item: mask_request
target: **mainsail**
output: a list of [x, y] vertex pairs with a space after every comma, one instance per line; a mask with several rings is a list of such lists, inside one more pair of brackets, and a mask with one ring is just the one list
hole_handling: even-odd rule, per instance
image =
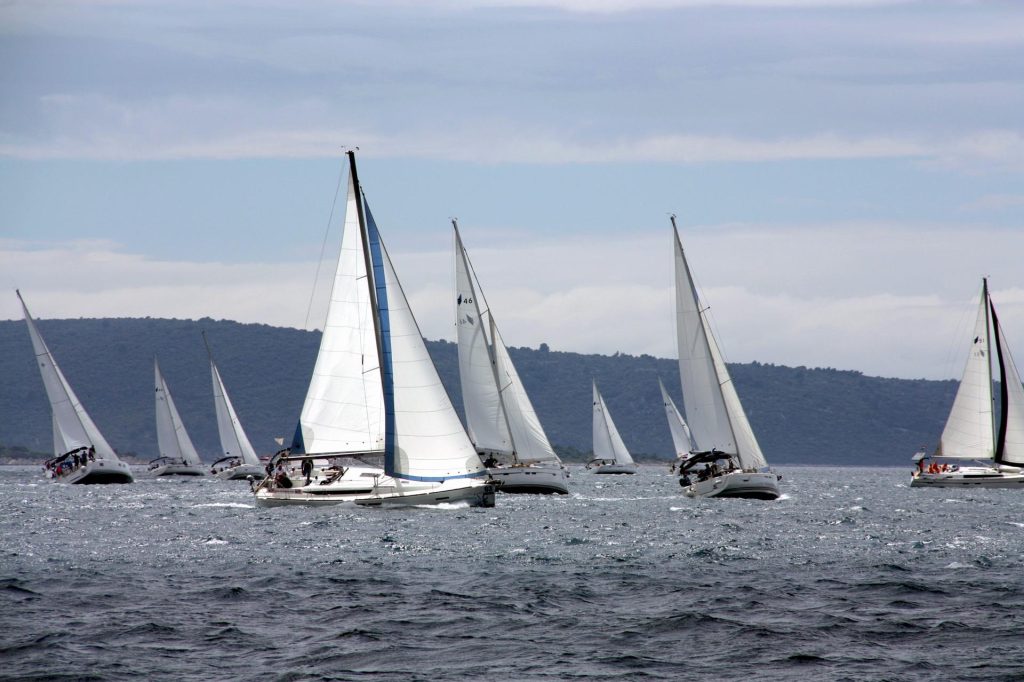
[[154, 359], [156, 417], [158, 445], [161, 457], [167, 457], [182, 461], [191, 466], [200, 466], [202, 462], [189, 437], [174, 403], [158, 364]]
[[678, 457], [686, 457], [694, 448], [692, 437], [689, 428], [683, 419], [660, 378], [659, 384], [673, 443], [674, 449]]
[[677, 333], [680, 373], [687, 419], [698, 451], [717, 450], [738, 457], [741, 467], [745, 469], [766, 467], [767, 463], [750, 426], [698, 297], [673, 217], [672, 221], [675, 246], [675, 261]]
[[518, 462], [560, 462], [546, 435], [508, 352], [480, 286], [456, 225], [453, 220], [455, 239], [456, 282], [456, 307], [460, 376], [468, 431], [478, 450], [509, 454]]
[[382, 453], [384, 449], [384, 406], [377, 344], [366, 265], [355, 177], [350, 174], [342, 244], [320, 347], [292, 448], [295, 453]]
[[221, 457], [240, 457], [245, 464], [256, 465], [260, 464], [259, 458], [255, 452], [240, 422], [231, 402], [218, 369], [211, 356], [210, 364], [214, 395], [215, 409], [222, 452]]
[[66, 380], [45, 343], [19, 292], [17, 294], [21, 303], [40, 372], [51, 408], [54, 442], [54, 455], [60, 455], [79, 447], [94, 447], [96, 458], [118, 461], [117, 456], [91, 419]]
[[593, 396], [593, 450], [595, 459], [612, 461], [617, 464], [629, 464], [634, 462], [619, 433], [595, 382], [593, 382], [592, 390]]

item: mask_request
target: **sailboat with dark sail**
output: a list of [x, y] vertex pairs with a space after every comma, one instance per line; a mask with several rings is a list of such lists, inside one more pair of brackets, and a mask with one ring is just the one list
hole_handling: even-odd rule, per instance
[[[911, 487], [953, 487], [1024, 488], [1024, 389], [990, 296], [986, 277], [983, 283], [968, 359], [949, 415], [938, 446], [930, 459], [923, 451], [915, 454], [916, 467], [911, 478]], [[999, 409], [997, 415], [993, 385], [993, 357], [998, 366], [1000, 378]]]

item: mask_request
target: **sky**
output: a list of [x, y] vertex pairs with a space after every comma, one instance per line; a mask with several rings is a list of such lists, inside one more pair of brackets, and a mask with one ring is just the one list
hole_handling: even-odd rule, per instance
[[670, 213], [678, 215], [682, 241], [728, 360], [844, 369], [905, 378], [956, 378], [962, 370], [982, 276], [987, 276], [1011, 346], [1024, 353], [1024, 3], [998, 0], [449, 0], [156, 2], [15, 0], [0, 5], [0, 284], [0, 319], [20, 319], [19, 287], [35, 317], [212, 317], [303, 328], [320, 327], [340, 234], [345, 148], [359, 147], [360, 178], [425, 337], [455, 339], [451, 218], [455, 217], [503, 336], [510, 345], [582, 352], [675, 355]]

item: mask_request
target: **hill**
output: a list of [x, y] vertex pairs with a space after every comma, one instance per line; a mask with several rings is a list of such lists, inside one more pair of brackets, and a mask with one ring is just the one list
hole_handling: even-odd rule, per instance
[[[211, 382], [200, 331], [205, 330], [238, 415], [259, 453], [276, 450], [275, 436], [291, 439], [319, 344], [319, 333], [224, 320], [120, 319], [39, 320], [40, 329], [70, 384], [116, 450], [148, 459], [156, 456], [152, 362], [156, 355], [184, 421], [200, 453], [209, 460], [218, 449]], [[757, 363], [729, 364], [732, 376], [766, 456], [772, 463], [903, 465], [918, 447], [936, 442], [955, 393], [956, 382], [878, 378], [829, 368], [788, 367]], [[509, 351], [553, 444], [587, 453], [591, 448], [591, 378], [595, 378], [628, 447], [637, 455], [669, 458], [673, 451], [656, 379], [661, 378], [682, 407], [676, 360], [621, 354], [610, 356], [553, 351], [542, 345], [541, 349], [513, 348]], [[24, 321], [0, 321], [0, 443], [48, 453], [52, 448], [49, 410]], [[427, 345], [457, 409], [461, 410], [456, 345], [434, 340]]]

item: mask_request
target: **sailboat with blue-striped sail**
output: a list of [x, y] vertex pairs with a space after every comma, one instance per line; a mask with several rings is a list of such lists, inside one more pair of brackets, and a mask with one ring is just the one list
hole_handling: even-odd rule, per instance
[[[439, 378], [381, 236], [360, 187], [354, 153], [349, 151], [349, 185], [342, 249], [320, 350], [292, 447], [271, 460], [271, 474], [255, 488], [256, 501], [259, 505], [349, 503], [362, 506], [411, 506], [459, 503], [471, 506], [493, 506], [495, 490]], [[291, 470], [296, 463], [306, 463], [306, 474], [296, 478]], [[380, 468], [366, 462], [383, 460]]]

